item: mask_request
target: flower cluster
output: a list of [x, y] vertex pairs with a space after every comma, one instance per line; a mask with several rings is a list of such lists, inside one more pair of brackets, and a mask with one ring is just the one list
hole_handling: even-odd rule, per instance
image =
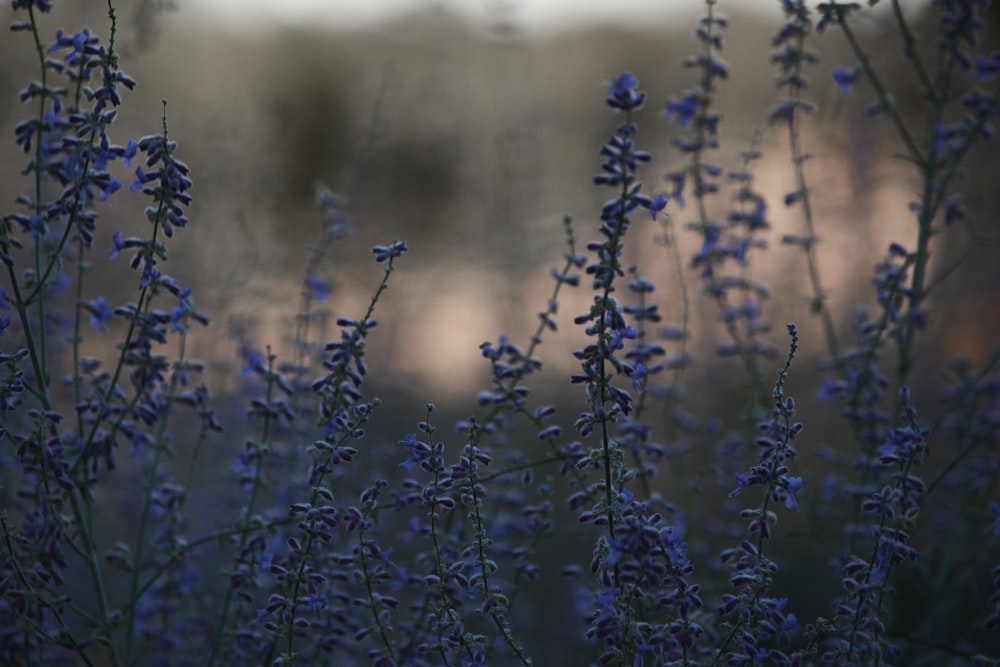
[[788, 600], [768, 596], [779, 566], [765, 555], [765, 543], [773, 538], [773, 527], [777, 522], [777, 513], [771, 508], [773, 503], [781, 503], [788, 509], [798, 509], [795, 494], [802, 489], [802, 477], [791, 475], [790, 465], [797, 455], [792, 442], [803, 429], [802, 423], [792, 423], [795, 412], [795, 401], [784, 394], [784, 386], [791, 363], [798, 348], [799, 339], [795, 325], [789, 324], [787, 328], [791, 341], [788, 355], [775, 383], [773, 393], [774, 405], [772, 418], [759, 426], [760, 435], [756, 442], [759, 451], [757, 464], [752, 467], [749, 475], [736, 474], [737, 487], [729, 495], [736, 496], [755, 486], [763, 487], [764, 494], [759, 506], [742, 509], [739, 516], [747, 522], [751, 540], [742, 540], [739, 546], [722, 552], [721, 561], [731, 570], [730, 583], [734, 592], [722, 594], [720, 601], [720, 614], [724, 617], [735, 616], [727, 642], [720, 650], [730, 664], [765, 662], [781, 665], [792, 665], [790, 656], [776, 648], [766, 648], [766, 644], [777, 639], [787, 639], [796, 630], [797, 620], [794, 614], [785, 611]]
[[[785, 19], [770, 45], [780, 97], [732, 168], [722, 167], [718, 85], [738, 72], [721, 58], [726, 20], [710, 0], [696, 30], [697, 52], [683, 63], [697, 78], [693, 88], [667, 100], [665, 116], [682, 130], [672, 144], [684, 166], [669, 168], [663, 193], [647, 191], [638, 174], [654, 157], [639, 147], [638, 116], [648, 97], [630, 72], [610, 81], [604, 101], [618, 118], [592, 183], [611, 195], [595, 216], [594, 239], [578, 250], [575, 226], [566, 217], [566, 253], [523, 344], [509, 329], [478, 348], [490, 378], [482, 391], [451, 412], [419, 398], [424, 416], [400, 438], [401, 392], [377, 376], [394, 372], [370, 345], [384, 329], [406, 330], [382, 299], [409, 246], [399, 239], [372, 247], [376, 286], [363, 312], [324, 317], [341, 299], [327, 259], [354, 230], [345, 199], [318, 185], [319, 237], [303, 265], [300, 306], [285, 340], [257, 342], [258, 332], [232, 327], [241, 366], [223, 392], [210, 393], [204, 377], [216, 366], [190, 357], [191, 342], [211, 320], [195, 306], [192, 289], [165, 272], [175, 232], [204, 233], [188, 219], [194, 179], [162, 117], [162, 130], [137, 140], [113, 141], [120, 106], [136, 82], [119, 69], [114, 4], [108, 3], [112, 38], [106, 45], [89, 29], [41, 37], [48, 0], [13, 0], [13, 31], [36, 48], [39, 74], [18, 96], [32, 111], [13, 131], [26, 187], [0, 228], [0, 664], [359, 666], [414, 667], [556, 664], [615, 666], [997, 664], [1000, 657], [1000, 501], [1000, 353], [951, 365], [942, 390], [927, 336], [939, 322], [939, 288], [962, 262], [939, 237], [978, 240], [978, 198], [959, 191], [973, 150], [995, 134], [1000, 55], [980, 53], [984, 0], [939, 0], [928, 11], [939, 31], [932, 64], [896, 1], [892, 18], [920, 94], [921, 130], [893, 100], [894, 82], [877, 70], [853, 27], [859, 4], [780, 0]], [[856, 61], [832, 72], [849, 105], [871, 88], [876, 98], [868, 110], [893, 130], [918, 187], [908, 211], [913, 235], [890, 242], [852, 322], [855, 346], [841, 350], [820, 264], [823, 212], [806, 170], [807, 70], [820, 62], [809, 41], [824, 29], [843, 35]], [[757, 268], [765, 251], [783, 268], [804, 261], [806, 302], [785, 304], [817, 318], [824, 335], [788, 324], [789, 349], [781, 365], [764, 311], [774, 298]], [[791, 182], [776, 197], [799, 219], [776, 246], [770, 245], [772, 203], [755, 174], [776, 130], [788, 144]], [[543, 372], [542, 345], [558, 335], [566, 289], [585, 290], [572, 372], [553, 385]], [[700, 282], [724, 339], [690, 323], [689, 276]], [[100, 202], [130, 195], [145, 203], [144, 216], [106, 226], [100, 216], [122, 215]], [[664, 241], [675, 270], [665, 284], [645, 246], [648, 237]], [[796, 387], [808, 383], [810, 361], [822, 360], [822, 385], [810, 401], [790, 388], [793, 359]], [[128, 276], [123, 292], [103, 295], [90, 276], [106, 270]], [[131, 188], [121, 188], [118, 162], [135, 173]], [[667, 208], [694, 218], [675, 230]], [[696, 365], [696, 355], [715, 344], [710, 364]]]

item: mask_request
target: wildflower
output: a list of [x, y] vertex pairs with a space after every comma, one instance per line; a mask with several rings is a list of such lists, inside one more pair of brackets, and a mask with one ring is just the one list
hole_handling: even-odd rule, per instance
[[859, 68], [849, 68], [837, 67], [832, 74], [833, 78], [845, 95], [849, 94], [860, 73]]
[[700, 97], [697, 91], [690, 91], [678, 99], [670, 98], [666, 104], [666, 111], [665, 116], [667, 120], [676, 120], [679, 126], [686, 129], [699, 112]]
[[85, 304], [85, 306], [91, 313], [89, 320], [90, 325], [99, 333], [104, 333], [104, 326], [113, 318], [113, 313], [104, 297], [99, 297]]
[[305, 278], [305, 285], [309, 292], [310, 298], [317, 303], [321, 303], [325, 301], [329, 295], [331, 290], [328, 282], [320, 278], [310, 271]]
[[645, 94], [635, 89], [639, 83], [633, 74], [626, 72], [616, 79], [612, 84], [606, 99], [606, 103], [613, 108], [619, 109], [625, 111], [630, 111], [640, 109], [645, 100]]
[[389, 246], [380, 245], [376, 245], [372, 250], [376, 257], [376, 262], [383, 262], [401, 256], [404, 252], [408, 250], [406, 243], [399, 241], [393, 241]]

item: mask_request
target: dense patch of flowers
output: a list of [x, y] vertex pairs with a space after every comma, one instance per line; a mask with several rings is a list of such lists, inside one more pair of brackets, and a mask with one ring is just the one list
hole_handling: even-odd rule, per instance
[[[492, 378], [476, 399], [478, 412], [454, 425], [441, 424], [435, 405], [387, 451], [368, 435], [386, 406], [368, 391], [367, 344], [378, 328], [376, 309], [409, 248], [397, 239], [371, 249], [381, 272], [365, 313], [336, 319], [336, 339], [320, 343], [311, 324], [334, 291], [320, 260], [328, 243], [344, 243], [354, 228], [344, 200], [323, 187], [316, 191], [324, 232], [305, 269], [293, 360], [241, 341], [243, 415], [229, 423], [203, 380], [204, 363], [185, 356], [191, 328], [210, 325], [189, 288], [165, 272], [173, 235], [202, 232], [187, 216], [193, 176], [169, 130], [166, 102], [158, 134], [118, 141], [112, 136], [119, 107], [136, 82], [119, 68], [114, 7], [108, 44], [88, 29], [44, 40], [46, 0], [13, 0], [13, 34], [38, 50], [38, 77], [18, 94], [33, 115], [16, 126], [14, 140], [24, 157], [24, 192], [0, 223], [0, 658], [2, 664], [189, 665], [779, 665], [1000, 664], [1000, 502], [1000, 352], [980, 367], [958, 362], [938, 396], [915, 396], [918, 342], [934, 315], [929, 258], [939, 235], [968, 232], [960, 169], [975, 144], [994, 141], [1000, 54], [977, 52], [985, 0], [937, 0], [928, 4], [939, 25], [935, 59], [920, 51], [897, 0], [890, 0], [905, 52], [923, 91], [922, 130], [900, 112], [852, 26], [859, 4], [781, 0], [785, 20], [773, 39], [771, 57], [781, 95], [766, 121], [787, 135], [794, 186], [781, 201], [802, 223], [779, 243], [804, 256], [811, 313], [822, 321], [827, 375], [812, 394], [841, 424], [822, 455], [832, 472], [814, 475], [798, 453], [811, 425], [800, 422], [788, 384], [803, 343], [795, 323], [775, 337], [764, 313], [773, 296], [751, 273], [768, 248], [771, 204], [755, 187], [756, 141], [733, 170], [717, 164], [722, 117], [713, 104], [730, 75], [722, 35], [733, 28], [711, 0], [696, 30], [697, 52], [683, 62], [696, 76], [692, 88], [666, 100], [662, 116], [679, 127], [672, 144], [685, 164], [651, 185], [639, 179], [652, 160], [633, 115], [650, 101], [630, 72], [609, 82], [605, 103], [619, 119], [600, 152], [594, 184], [610, 192], [581, 251], [576, 244], [582, 226], [566, 220], [567, 249], [536, 329], [520, 346], [505, 334], [479, 348]], [[845, 346], [822, 280], [820, 221], [815, 218], [801, 130], [816, 107], [803, 96], [819, 57], [807, 44], [814, 32], [840, 30], [858, 62], [832, 69], [832, 80], [846, 96], [876, 93], [868, 114], [889, 119], [917, 179], [912, 238], [893, 242], [872, 272], [870, 305], [849, 324], [854, 346]], [[680, 276], [694, 275], [722, 326], [718, 357], [742, 368], [748, 397], [742, 413], [695, 416], [685, 410], [684, 371], [692, 362], [688, 316], [665, 324], [657, 285], [626, 258], [646, 227], [660, 228]], [[532, 394], [528, 382], [542, 367], [537, 348], [556, 332], [561, 293], [589, 289], [589, 310], [573, 315], [587, 342], [571, 353], [580, 366], [566, 379], [583, 407], [573, 414]], [[696, 446], [712, 450], [717, 474], [694, 507], [673, 502], [665, 482]], [[133, 300], [118, 305], [90, 292], [90, 271], [127, 259], [134, 276]], [[98, 203], [131, 194], [148, 202], [141, 225], [99, 220]], [[209, 442], [232, 462], [208, 493], [193, 487], [198, 455]], [[835, 535], [819, 548], [781, 548], [790, 535], [782, 518]], [[106, 359], [82, 356], [82, 341], [113, 330], [123, 335]], [[693, 257], [679, 257], [674, 219], [685, 214], [699, 247]], [[110, 251], [94, 247], [98, 225], [117, 225]], [[213, 527], [193, 533], [191, 516], [213, 512]], [[121, 189], [118, 163], [135, 175], [130, 188]], [[715, 201], [728, 192], [733, 201], [719, 218]], [[537, 603], [556, 595], [559, 613]], [[686, 282], [670, 286], [687, 303]]]

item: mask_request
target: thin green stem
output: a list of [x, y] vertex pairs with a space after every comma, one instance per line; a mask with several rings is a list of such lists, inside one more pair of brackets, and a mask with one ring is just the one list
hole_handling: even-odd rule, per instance
[[[270, 407], [274, 397], [274, 390], [278, 377], [274, 369], [276, 357], [268, 346], [267, 351], [268, 370], [266, 374], [265, 407], [260, 412], [262, 419], [260, 442], [247, 444], [254, 448], [256, 457], [249, 498], [237, 526], [238, 542], [237, 553], [241, 553], [246, 546], [251, 530], [261, 489], [265, 485], [264, 472], [264, 462], [271, 443], [272, 420]], [[218, 622], [212, 642], [207, 667], [212, 667], [218, 657], [229, 623], [230, 609], [235, 589], [231, 584], [226, 590], [218, 616]]]
[[[796, 191], [800, 196], [801, 211], [807, 239], [805, 249], [808, 271], [813, 293], [811, 304], [812, 314], [819, 315], [830, 357], [839, 368], [842, 364], [836, 332], [819, 271], [816, 244], [817, 240], [811, 195], [805, 173], [805, 163], [808, 157], [802, 148], [798, 120], [800, 115], [797, 111], [800, 107], [800, 86], [797, 82], [797, 77], [789, 77], [787, 91], [793, 110], [788, 119], [787, 127], [791, 159], [796, 181]], [[803, 65], [802, 57], [805, 52], [805, 29], [797, 32], [796, 47], [797, 57], [795, 63], [797, 73], [801, 73]]]
[[[153, 442], [153, 459], [149, 467], [144, 492], [142, 507], [133, 549], [133, 566], [130, 590], [130, 598], [135, 598], [138, 594], [140, 572], [145, 558], [146, 540], [146, 533], [150, 525], [150, 516], [153, 505], [153, 498], [159, 484], [161, 460], [168, 447], [167, 426], [172, 415], [179, 377], [176, 371], [172, 377], [163, 402], [163, 407], [159, 415], [158, 431]], [[126, 634], [125, 653], [131, 664], [131, 659], [135, 634], [136, 613], [129, 613], [126, 622]], [[176, 364], [185, 364], [186, 332], [181, 332], [178, 343], [179, 347]]]

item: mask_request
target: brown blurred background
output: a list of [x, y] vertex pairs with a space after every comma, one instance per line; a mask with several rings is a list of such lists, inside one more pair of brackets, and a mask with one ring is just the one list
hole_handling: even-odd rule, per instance
[[[606, 83], [625, 69], [680, 82], [684, 73], [674, 66], [684, 54], [694, 16], [666, 37], [660, 29], [640, 35], [622, 28], [592, 27], [535, 40], [499, 25], [476, 26], [439, 8], [394, 18], [368, 30], [343, 33], [292, 28], [266, 36], [177, 34], [185, 43], [176, 51], [166, 43], [173, 15], [163, 25], [154, 53], [186, 53], [195, 61], [219, 62], [217, 69], [178, 64], [170, 73], [178, 107], [203, 109], [187, 119], [214, 140], [192, 164], [205, 160], [198, 186], [204, 192], [220, 192], [207, 216], [237, 230], [234, 245], [245, 253], [222, 263], [229, 272], [217, 274], [219, 284], [239, 282], [239, 291], [262, 295], [272, 308], [294, 306], [284, 297], [296, 291], [303, 259], [318, 230], [310, 190], [317, 179], [348, 195], [360, 231], [339, 252], [340, 313], [360, 313], [378, 275], [370, 263], [369, 245], [404, 238], [412, 249], [382, 311], [385, 367], [409, 375], [443, 399], [467, 393], [483, 385], [485, 369], [477, 344], [502, 332], [522, 336], [529, 331], [550, 290], [549, 267], [560, 262], [563, 249], [562, 216], [578, 218], [578, 234], [584, 242], [594, 225], [594, 213], [607, 195], [588, 184], [598, 165], [597, 150], [617, 121], [602, 103]], [[251, 327], [282, 320], [234, 305], [230, 290], [222, 289], [217, 304]], [[650, 104], [644, 115], [648, 145], [665, 149], [670, 129], [656, 118], [660, 105]], [[268, 268], [253, 276], [245, 267]], [[192, 82], [192, 69], [205, 75]], [[582, 305], [562, 310], [573, 315]]]
[[[391, 377], [397, 387], [418, 387], [417, 406], [428, 400], [466, 404], [489, 377], [477, 345], [502, 333], [525, 342], [551, 290], [548, 270], [562, 261], [564, 214], [574, 217], [580, 246], [594, 236], [600, 203], [609, 195], [590, 184], [601, 163], [597, 151], [619, 119], [602, 103], [608, 82], [624, 70], [634, 71], [650, 98], [638, 116], [640, 145], [653, 152], [655, 162], [642, 173], [649, 191], [664, 189], [663, 174], [681, 167], [685, 159], [669, 146], [678, 129], [662, 119], [663, 103], [695, 82], [679, 62], [697, 47], [692, 31], [700, 11], [679, 11], [670, 18], [609, 25], [567, 21], [561, 29], [531, 31], [517, 24], [517, 2], [497, 6], [486, 22], [476, 22], [435, 4], [363, 27], [257, 25], [211, 20], [184, 1], [168, 12], [157, 0], [119, 2], [121, 66], [140, 83], [127, 97], [114, 135], [118, 141], [160, 130], [161, 99], [167, 99], [170, 131], [195, 178], [190, 228], [174, 237], [167, 271], [194, 287], [197, 304], [215, 318], [211, 329], [194, 339], [194, 354], [225, 366], [236, 361], [237, 342], [227, 333], [234, 328], [288, 356], [304, 264], [322, 229], [311, 190], [318, 181], [347, 196], [357, 232], [332, 248], [325, 276], [336, 282], [331, 304], [336, 316], [361, 316], [381, 273], [370, 257], [370, 245], [403, 238], [411, 247], [377, 313], [382, 326], [371, 339], [372, 377]], [[888, 120], [863, 118], [872, 94], [866, 85], [845, 98], [828, 75], [835, 66], [853, 64], [836, 29], [811, 40], [822, 56], [806, 96], [819, 106], [804, 135], [819, 235], [820, 266], [845, 346], [850, 344], [848, 315], [858, 303], [872, 304], [868, 277], [891, 239], [912, 247], [916, 230], [907, 206], [918, 184], [910, 167], [893, 157], [900, 149]], [[803, 255], [778, 241], [783, 233], [803, 233], [797, 210], [785, 211], [781, 198], [795, 187], [784, 128], [767, 127], [767, 112], [778, 96], [769, 59], [770, 39], [781, 21], [777, 11], [751, 13], [742, 2], [720, 3], [731, 20], [724, 53], [732, 73], [719, 92], [723, 149], [710, 159], [725, 168], [736, 168], [756, 129], [762, 130], [756, 184], [769, 200], [772, 226], [769, 250], [759, 256], [752, 276], [770, 287], [769, 320], [800, 323], [804, 356], [818, 361], [825, 351], [819, 329], [809, 314]], [[951, 276], [933, 307], [929, 373], [937, 379], [946, 360], [963, 354], [979, 360], [990, 354], [999, 322], [994, 296], [997, 283], [994, 154], [980, 147], [965, 164], [962, 191], [985, 241], [970, 251], [965, 269]], [[0, 199], [8, 211], [24, 183], [14, 175], [24, 162], [11, 141], [13, 126], [31, 111], [14, 103], [17, 91], [38, 74], [27, 35], [5, 33], [0, 42], [0, 129], [6, 138]], [[664, 318], [676, 321], [680, 307], [668, 251], [654, 241], [659, 228], [640, 218], [630, 238], [630, 257], [656, 282]], [[895, 41], [878, 15], [866, 15], [857, 25], [876, 65], [886, 70], [901, 106], [918, 101]], [[703, 364], [688, 381], [731, 374], [741, 384], [740, 370], [714, 364], [711, 351], [724, 335], [690, 271], [693, 334], [690, 352]], [[551, 381], [558, 384], [576, 365], [567, 352], [580, 341], [570, 319], [590, 304], [586, 290], [577, 290], [560, 308], [561, 334], [542, 348]], [[42, 17], [46, 36], [84, 24], [107, 37], [106, 6], [94, 3], [64, 3], [53, 16]], [[99, 247], [109, 248], [112, 231], [143, 234], [142, 203], [125, 193], [103, 214]], [[938, 268], [954, 260], [969, 239], [963, 229], [938, 238], [934, 250]], [[124, 261], [93, 275], [93, 295], [132, 282]], [[714, 215], [723, 216], [732, 201], [728, 192], [714, 199]], [[684, 257], [700, 244], [691, 233], [680, 234]], [[679, 230], [692, 213], [671, 209]], [[784, 349], [783, 327], [777, 326], [771, 342]], [[929, 18], [913, 16], [918, 34]]]
[[[155, 0], [119, 2], [121, 67], [140, 83], [126, 98], [114, 136], [117, 141], [160, 131], [161, 99], [167, 99], [170, 133], [195, 180], [189, 227], [171, 239], [168, 272], [195, 289], [196, 304], [214, 318], [210, 330], [195, 333], [190, 353], [211, 363], [209, 382], [217, 395], [231, 388], [238, 363], [236, 331], [290, 359], [303, 268], [322, 231], [312, 189], [318, 181], [347, 196], [357, 231], [330, 249], [323, 275], [336, 285], [328, 305], [336, 316], [360, 317], [381, 277], [369, 247], [398, 238], [410, 244], [375, 315], [380, 321], [368, 349], [373, 392], [388, 401], [379, 426], [388, 444], [412, 429], [430, 400], [460, 418], [476, 411], [475, 392], [488, 386], [489, 369], [477, 346], [504, 333], [525, 344], [551, 291], [550, 268], [561, 264], [564, 247], [563, 216], [573, 216], [579, 247], [596, 236], [599, 207], [610, 194], [590, 184], [600, 165], [598, 150], [620, 119], [603, 104], [608, 83], [626, 69], [636, 74], [649, 102], [637, 116], [640, 142], [655, 158], [641, 175], [653, 193], [666, 187], [662, 175], [683, 167], [686, 159], [669, 145], [679, 130], [662, 119], [664, 101], [693, 85], [696, 77], [679, 63], [698, 48], [693, 33], [699, 10], [625, 24], [566, 23], [559, 29], [532, 31], [517, 24], [517, 0], [478, 23], [434, 4], [363, 27], [249, 25], [209, 18], [181, 0], [168, 12]], [[865, 119], [864, 107], [874, 99], [866, 84], [845, 98], [829, 76], [833, 67], [854, 65], [836, 29], [810, 40], [822, 56], [806, 96], [818, 106], [803, 135], [818, 232], [820, 266], [843, 347], [851, 346], [850, 315], [858, 304], [872, 305], [871, 271], [893, 239], [913, 248], [916, 236], [914, 217], [907, 207], [920, 186], [886, 118]], [[781, 22], [777, 11], [753, 13], [736, 0], [719, 4], [731, 20], [724, 53], [732, 73], [719, 92], [722, 149], [711, 160], [732, 169], [758, 129], [763, 156], [754, 174], [770, 206], [769, 250], [757, 255], [752, 276], [772, 290], [765, 314], [776, 325], [769, 341], [785, 350], [784, 321], [798, 322], [802, 343], [790, 384], [806, 424], [803, 465], [814, 465], [817, 447], [843, 439], [826, 425], [831, 406], [810, 407], [825, 349], [819, 325], [810, 315], [803, 254], [779, 241], [784, 233], [804, 233], [798, 210], [783, 207], [783, 196], [795, 188], [785, 129], [765, 123], [778, 96], [769, 59], [771, 38]], [[996, 143], [973, 150], [961, 174], [961, 190], [982, 241], [970, 248], [967, 229], [955, 229], [934, 239], [934, 274], [967, 251], [965, 262], [940, 288], [931, 302], [931, 329], [922, 341], [917, 407], [932, 410], [948, 362], [962, 355], [981, 362], [993, 353], [999, 332]], [[746, 378], [737, 361], [717, 362], [712, 351], [724, 337], [715, 305], [704, 298], [694, 272], [686, 265], [692, 310], [688, 408], [697, 415], [739, 416]], [[25, 162], [12, 142], [14, 125], [33, 111], [16, 103], [16, 93], [38, 74], [28, 35], [0, 33], [0, 211], [10, 211], [25, 182], [16, 175]], [[540, 352], [547, 369], [535, 385], [540, 394], [580, 407], [584, 392], [566, 391], [566, 377], [578, 367], [569, 353], [582, 339], [571, 318], [589, 308], [591, 298], [583, 288], [562, 295], [559, 336], [549, 335]], [[656, 241], [660, 228], [638, 215], [627, 243], [629, 256], [654, 282], [666, 322], [677, 322], [682, 309], [669, 251]], [[920, 101], [894, 33], [877, 14], [859, 20], [859, 34], [914, 127], [922, 127], [913, 105]], [[105, 253], [115, 229], [132, 236], [146, 233], [141, 201], [124, 191], [102, 214], [98, 246]], [[108, 28], [104, 2], [62, 3], [55, 15], [43, 17], [44, 37], [85, 24], [106, 39]], [[133, 298], [136, 279], [121, 260], [92, 274], [89, 295], [114, 294], [114, 304]], [[665, 473], [694, 496], [713, 464], [701, 461]], [[688, 259], [701, 243], [693, 233], [680, 232], [682, 256]], [[793, 562], [802, 581], [815, 582], [815, 561]], [[713, 215], [724, 216], [731, 203], [731, 192], [715, 197]], [[983, 48], [996, 44], [997, 12], [993, 9]], [[693, 214], [670, 207], [677, 230]], [[915, 32], [925, 34], [929, 17], [913, 16]], [[86, 344], [96, 351], [114, 339], [91, 339]]]

